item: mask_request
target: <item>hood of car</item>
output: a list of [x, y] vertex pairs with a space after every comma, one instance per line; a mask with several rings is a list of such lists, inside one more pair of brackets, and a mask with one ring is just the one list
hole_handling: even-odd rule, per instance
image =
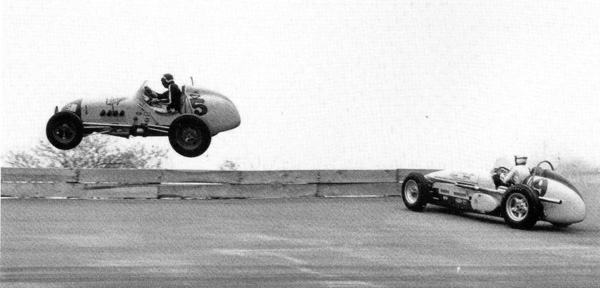
[[71, 112], [75, 114], [79, 117], [81, 118], [82, 100], [83, 99], [79, 99], [74, 101], [67, 103], [69, 104], [64, 105], [60, 111], [66, 111]]

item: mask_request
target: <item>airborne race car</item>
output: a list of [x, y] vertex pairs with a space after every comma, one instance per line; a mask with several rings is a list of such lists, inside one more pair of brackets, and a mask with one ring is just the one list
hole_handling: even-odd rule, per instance
[[[414, 211], [422, 211], [428, 203], [447, 207], [459, 211], [472, 212], [502, 217], [510, 227], [522, 229], [531, 229], [538, 220], [547, 221], [558, 227], [565, 227], [571, 224], [583, 221], [586, 215], [585, 206], [580, 192], [563, 176], [555, 172], [552, 164], [548, 161], [542, 161], [531, 171], [531, 175], [526, 178], [523, 184], [518, 184], [508, 187], [496, 186], [491, 174], [487, 171], [475, 172], [462, 172], [443, 170], [424, 175], [420, 173], [410, 173], [402, 183], [402, 195], [403, 201], [407, 208]], [[551, 169], [544, 169], [540, 166], [546, 162]]]
[[158, 104], [154, 104], [145, 92], [146, 80], [133, 97], [121, 97], [90, 101], [81, 99], [68, 103], [59, 112], [57, 106], [54, 114], [47, 123], [46, 134], [50, 143], [57, 148], [67, 150], [75, 148], [81, 141], [83, 137], [95, 133], [117, 136], [128, 138], [132, 136], [168, 136], [170, 144], [176, 152], [187, 157], [195, 157], [204, 153], [209, 147], [212, 137], [221, 132], [233, 129], [239, 126], [241, 121], [239, 114], [235, 106], [229, 99], [222, 95], [212, 91], [191, 86], [182, 86], [181, 103], [181, 112], [170, 112]]

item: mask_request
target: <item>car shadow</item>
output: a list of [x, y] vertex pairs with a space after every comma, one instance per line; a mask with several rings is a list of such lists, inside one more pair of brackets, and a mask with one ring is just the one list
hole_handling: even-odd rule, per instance
[[[519, 230], [517, 229], [509, 227], [505, 222], [503, 218], [489, 215], [473, 213], [474, 212], [467, 212], [440, 206], [431, 207], [429, 205], [423, 212], [435, 213], [454, 216], [484, 223], [495, 224], [504, 226], [508, 229], [512, 229]], [[554, 233], [559, 232], [567, 234], [579, 234], [583, 232], [589, 232], [588, 230], [579, 228], [579, 227], [571, 225], [566, 227], [557, 227], [548, 222], [542, 221], [538, 221], [534, 227], [528, 231], [552, 232]], [[525, 230], [521, 230], [519, 231], [527, 231]]]
[[478, 221], [484, 223], [505, 224], [503, 219], [499, 217], [490, 216], [490, 215], [479, 214], [457, 210], [441, 206], [437, 207], [427, 207], [423, 212], [432, 212], [446, 215], [450, 215], [462, 218], [466, 218], [472, 220]]

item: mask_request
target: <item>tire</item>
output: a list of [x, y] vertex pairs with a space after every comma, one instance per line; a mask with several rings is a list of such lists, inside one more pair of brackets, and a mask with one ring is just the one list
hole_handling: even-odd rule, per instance
[[208, 148], [211, 142], [212, 137], [210, 131], [204, 122], [198, 117], [194, 115], [183, 115], [174, 120], [169, 127], [169, 141], [173, 149], [182, 156], [189, 157], [196, 157], [202, 155]]
[[59, 112], [53, 115], [49, 120], [46, 127], [46, 135], [50, 143], [55, 147], [62, 150], [67, 150], [75, 148], [81, 142], [84, 133], [83, 124], [80, 118], [72, 112], [65, 111]]
[[404, 180], [402, 184], [402, 198], [404, 203], [407, 208], [413, 211], [420, 212], [424, 210], [429, 199], [430, 193], [429, 191], [430, 187], [428, 180], [420, 173], [410, 173]]
[[532, 228], [539, 219], [542, 211], [542, 207], [538, 197], [531, 189], [524, 185], [514, 185], [508, 189], [502, 203], [502, 215], [508, 225], [513, 228], [528, 230]]

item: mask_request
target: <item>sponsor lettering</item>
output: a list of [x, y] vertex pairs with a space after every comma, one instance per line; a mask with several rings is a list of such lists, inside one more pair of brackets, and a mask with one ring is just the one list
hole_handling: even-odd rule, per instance
[[467, 194], [466, 193], [458, 192], [457, 192], [452, 193], [456, 196], [463, 197], [467, 197]]
[[106, 98], [106, 105], [112, 106], [115, 105], [119, 105], [119, 103], [125, 100], [127, 100], [127, 97], [121, 97], [117, 98]]
[[461, 180], [466, 180], [468, 181], [475, 177], [475, 175], [471, 173], [452, 173], [451, 175], [450, 173], [450, 178]]
[[77, 110], [78, 104], [74, 103], [73, 102], [70, 106], [66, 107], [66, 111], [69, 111], [75, 113]]

